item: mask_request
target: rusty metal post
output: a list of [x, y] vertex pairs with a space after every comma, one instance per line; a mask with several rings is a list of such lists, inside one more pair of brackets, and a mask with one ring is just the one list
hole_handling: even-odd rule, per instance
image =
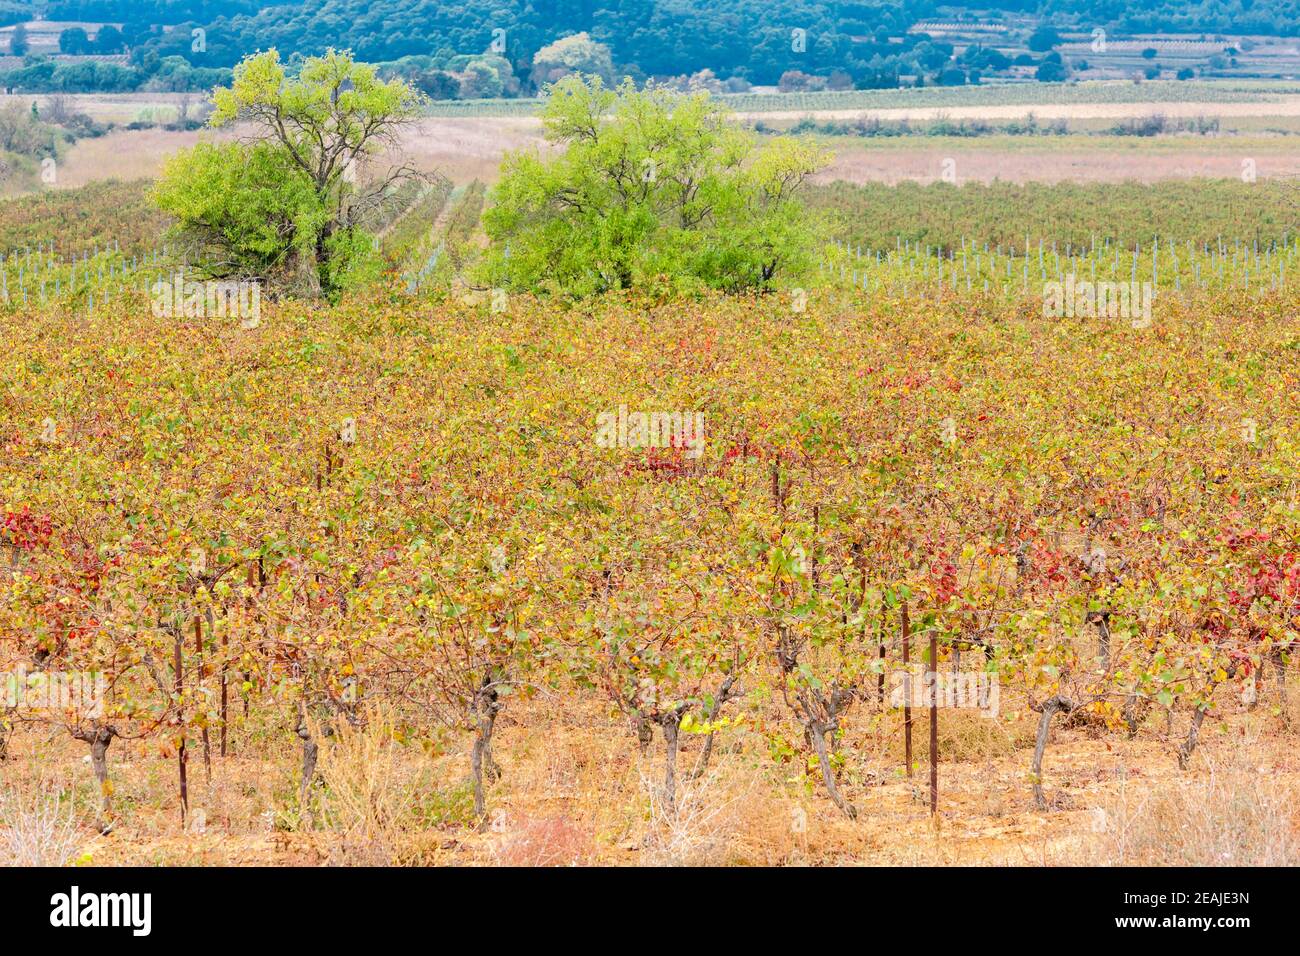
[[182, 651], [183, 635], [178, 624], [175, 632], [173, 666], [174, 670], [174, 687], [177, 700], [177, 722], [179, 734], [177, 753], [178, 779], [182, 827], [185, 823], [188, 807], [186, 733], [184, 719], [183, 694], [184, 689]]
[[909, 669], [910, 653], [909, 617], [907, 604], [905, 601], [902, 606], [901, 622], [902, 648], [901, 656], [904, 673], [904, 723], [906, 776], [910, 778], [912, 774], [912, 731], [911, 700], [911, 675]]
[[930, 702], [930, 803], [932, 816], [937, 813], [938, 790], [938, 701], [937, 636], [935, 631], [931, 629], [929, 651], [930, 680], [929, 684]]
[[[883, 706], [885, 699], [885, 675], [887, 604], [882, 593], [880, 609], [879, 638], [879, 659], [881, 663], [881, 669], [877, 681], [877, 694], [878, 702]], [[864, 589], [865, 587], [865, 575], [864, 577]]]

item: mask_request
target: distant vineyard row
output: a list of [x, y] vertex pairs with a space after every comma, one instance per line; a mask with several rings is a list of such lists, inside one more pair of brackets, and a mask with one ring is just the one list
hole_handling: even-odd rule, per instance
[[[1193, 82], [1151, 81], [1139, 85], [1117, 80], [1060, 84], [1009, 84], [956, 87], [778, 93], [723, 94], [716, 97], [737, 112], [749, 112], [1025, 105], [1119, 103], [1140, 102], [1151, 103], [1207, 102], [1220, 103], [1274, 101], [1279, 96], [1300, 95], [1300, 83], [1280, 81]], [[537, 112], [538, 99], [486, 99], [471, 101], [439, 101], [430, 106], [431, 116], [527, 116]]]
[[899, 239], [949, 246], [962, 241], [1019, 246], [1027, 234], [1080, 245], [1105, 239], [1120, 245], [1147, 244], [1155, 237], [1174, 236], [1199, 243], [1239, 239], [1258, 242], [1285, 241], [1300, 229], [1300, 189], [1286, 181], [1172, 180], [1150, 186], [1137, 183], [1002, 183], [962, 185], [901, 183], [897, 186], [836, 183], [815, 190], [812, 202], [838, 216], [840, 237], [852, 243], [873, 248], [893, 248]]

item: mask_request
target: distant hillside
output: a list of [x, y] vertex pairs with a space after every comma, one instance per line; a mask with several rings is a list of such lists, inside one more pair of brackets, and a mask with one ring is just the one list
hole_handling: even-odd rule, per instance
[[[29, 69], [6, 84], [27, 91], [105, 89], [203, 89], [250, 52], [275, 46], [283, 56], [319, 54], [330, 46], [351, 48], [362, 60], [394, 64], [392, 71], [423, 80], [427, 92], [439, 99], [531, 95], [546, 78], [533, 61], [537, 52], [560, 38], [583, 32], [607, 50], [615, 75], [637, 78], [678, 78], [682, 85], [739, 92], [751, 85], [797, 90], [891, 87], [914, 84], [962, 85], [996, 79], [1059, 81], [1089, 67], [1085, 56], [1063, 57], [1053, 32], [1089, 35], [1099, 27], [1114, 36], [1157, 33], [1197, 34], [1212, 44], [1221, 35], [1294, 36], [1300, 34], [1300, 0], [1205, 0], [1199, 4], [1158, 0], [1141, 5], [1115, 0], [991, 0], [974, 9], [922, 0], [859, 0], [828, 3], [809, 0], [632, 0], [608, 5], [592, 0], [499, 0], [493, 3], [443, 2], [436, 0], [301, 0], [292, 4], [239, 0], [41, 0], [45, 19], [88, 24], [86, 39], [74, 38], [89, 55], [129, 51], [130, 69], [69, 70]], [[1164, 66], [1169, 72], [1210, 70], [1209, 56], [1224, 54], [1211, 75], [1284, 75], [1290, 68], [1235, 69], [1231, 52], [1218, 48], [1199, 61]], [[38, 7], [34, 0], [0, 0], [0, 24], [17, 23]], [[98, 42], [94, 24], [120, 24], [121, 41]], [[1161, 75], [1162, 63], [1115, 63], [1115, 68]]]

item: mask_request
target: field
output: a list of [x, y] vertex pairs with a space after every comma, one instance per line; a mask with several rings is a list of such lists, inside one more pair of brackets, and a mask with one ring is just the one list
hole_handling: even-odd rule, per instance
[[[5, 268], [7, 356], [0, 371], [1, 628], [10, 665], [53, 658], [108, 677], [107, 744], [65, 717], [15, 718], [0, 773], [18, 782], [0, 809], [13, 827], [52, 793], [74, 825], [49, 851], [83, 863], [1096, 863], [1296, 863], [1295, 673], [1286, 663], [1297, 634], [1298, 254], [1294, 186], [1209, 182], [1145, 187], [828, 188], [817, 201], [841, 219], [815, 286], [762, 297], [682, 300], [613, 296], [572, 307], [516, 295], [501, 303], [448, 287], [447, 262], [473, 240], [482, 186], [419, 194], [383, 231], [392, 274], [381, 288], [331, 308], [264, 301], [259, 322], [156, 317], [142, 286], [176, 268], [131, 184], [3, 206]], [[991, 708], [938, 712], [937, 817], [928, 812], [929, 711], [895, 705], [903, 647], [915, 662], [935, 648], [941, 673], [976, 667], [998, 690]], [[1161, 288], [1148, 320], [1043, 315], [1042, 283], [1066, 271], [1124, 282], [1131, 275]], [[666, 448], [600, 433], [618, 409], [678, 414]], [[509, 692], [483, 697], [488, 673]]]
[[[780, 132], [802, 122], [842, 125], [849, 134], [824, 137], [837, 155], [821, 182], [939, 182], [945, 158], [956, 160], [958, 182], [1115, 182], [1131, 179], [1152, 182], [1173, 178], [1240, 178], [1243, 159], [1253, 159], [1258, 179], [1300, 176], [1300, 156], [1291, 139], [1300, 132], [1300, 84], [1272, 81], [1035, 84], [804, 94], [753, 94], [721, 97], [722, 101], [744, 113], [750, 123]], [[420, 168], [441, 173], [461, 185], [494, 181], [501, 157], [509, 150], [545, 148], [534, 100], [434, 102], [429, 116], [403, 137], [402, 150]], [[184, 93], [69, 95], [70, 108], [119, 127], [103, 136], [79, 140], [60, 161], [55, 188], [76, 188], [108, 179], [130, 180], [157, 176], [165, 157], [214, 133], [124, 128], [129, 123], [173, 120]], [[1032, 117], [1044, 134], [1011, 136], [992, 131], [974, 135], [932, 135], [934, 124], [1002, 125], [1027, 122]], [[1148, 123], [1156, 116], [1170, 124], [1170, 132], [1152, 136], [1113, 135], [1115, 125]], [[914, 126], [909, 135], [867, 138], [852, 132], [857, 124], [903, 124]], [[1177, 123], [1205, 125], [1213, 131], [1200, 135], [1172, 131]], [[0, 106], [8, 99], [44, 104], [45, 97], [0, 97]], [[1053, 123], [1064, 123], [1066, 135], [1048, 131]]]
[[1258, 180], [1275, 179], [1295, 180], [1300, 174], [1300, 154], [1283, 139], [1253, 143], [1222, 138], [1207, 144], [1191, 140], [1136, 143], [1130, 140], [1056, 142], [1045, 138], [1032, 140], [936, 139], [919, 140], [914, 138], [873, 141], [870, 146], [839, 145], [832, 165], [817, 176], [818, 183], [891, 184], [932, 184], [945, 182], [945, 174], [955, 178], [956, 184], [1033, 183], [1072, 183], [1117, 184], [1133, 181], [1154, 185], [1172, 179], [1186, 180], [1240, 178], [1248, 160]]
[[[1100, 246], [1149, 250], [1155, 240], [1165, 241], [1166, 253], [1177, 259], [1181, 248], [1192, 242], [1198, 254], [1209, 254], [1208, 245], [1231, 252], [1244, 242], [1253, 250], [1293, 246], [1297, 231], [1296, 188], [1293, 183], [1272, 181], [1250, 183], [1226, 178], [1165, 181], [1153, 186], [1140, 183], [995, 183], [958, 186], [947, 183], [855, 186], [840, 181], [814, 191], [813, 204], [838, 216], [840, 237], [857, 247], [893, 252], [901, 243], [923, 244], [950, 250], [970, 244], [995, 246], [998, 254], [1011, 250], [1022, 259], [1027, 239], [1035, 272], [1040, 268], [1033, 247], [1041, 242], [1065, 255], [1070, 244], [1076, 256], [1086, 247], [1094, 251], [1101, 266]], [[1182, 253], [1183, 270], [1194, 268], [1194, 258]], [[1018, 278], [1023, 262], [1015, 261], [1012, 268]], [[1166, 278], [1172, 282], [1171, 261], [1166, 263]], [[1250, 264], [1240, 261], [1243, 272]]]
[[[763, 294], [623, 292], [572, 301], [476, 287], [466, 267], [486, 244], [482, 218], [505, 151], [545, 145], [530, 103], [439, 104], [404, 133], [399, 152], [433, 178], [397, 187], [367, 222], [383, 275], [332, 304], [261, 292], [254, 316], [199, 317], [183, 288], [195, 262], [147, 195], [165, 157], [211, 134], [122, 128], [72, 146], [49, 187], [0, 208], [0, 864], [275, 865], [1300, 865], [1300, 692], [1293, 655], [1300, 637], [1300, 179], [1294, 141], [1300, 84], [1238, 81], [964, 88], [727, 98], [767, 135], [804, 120], [1069, 118], [1061, 133], [887, 136], [801, 129], [837, 153], [806, 194], [830, 230], [811, 269]], [[119, 124], [175, 107], [168, 94], [70, 99]], [[50, 689], [45, 673], [92, 675], [104, 709], [18, 697]], [[1160, 113], [1221, 120], [1208, 132], [1114, 133], [1110, 121]]]
[[[1241, 80], [1212, 82], [1159, 80], [1141, 83], [1106, 81], [1070, 83], [994, 84], [956, 87], [780, 93], [719, 94], [719, 99], [739, 114], [790, 113], [795, 115], [853, 113], [865, 111], [914, 111], [1032, 107], [1062, 109], [1091, 106], [1140, 107], [1145, 115], [1155, 108], [1171, 109], [1182, 104], [1239, 104], [1260, 107], [1279, 107], [1300, 96], [1300, 82], [1286, 81]], [[431, 104], [431, 114], [443, 116], [526, 116], [535, 114], [539, 101], [526, 99], [444, 101]]]

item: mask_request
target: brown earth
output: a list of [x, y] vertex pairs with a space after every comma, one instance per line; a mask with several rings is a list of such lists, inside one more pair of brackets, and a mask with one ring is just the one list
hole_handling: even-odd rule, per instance
[[1265, 152], [1253, 144], [1244, 148], [1225, 139], [1211, 147], [1185, 146], [1175, 150], [1099, 147], [1073, 151], [1032, 147], [1001, 149], [960, 144], [941, 147], [896, 147], [875, 149], [862, 146], [834, 147], [836, 155], [830, 166], [816, 177], [818, 181], [879, 182], [894, 184], [905, 181], [933, 182], [941, 180], [945, 160], [952, 159], [957, 182], [971, 181], [1110, 182], [1133, 180], [1145, 182], [1193, 177], [1238, 178], [1243, 172], [1243, 159], [1253, 159], [1257, 178], [1300, 178], [1300, 149], [1276, 147]]
[[[1171, 737], [1162, 716], [1151, 717], [1136, 740], [1084, 726], [1055, 726], [1043, 769], [1048, 810], [1035, 808], [1028, 777], [1035, 715], [1024, 709], [990, 720], [967, 713], [941, 712], [940, 809], [936, 818], [928, 813], [927, 721], [918, 715], [915, 730], [917, 770], [912, 781], [903, 776], [901, 715], [860, 704], [846, 736], [841, 784], [859, 812], [854, 822], [836, 811], [815, 777], [805, 778], [799, 760], [774, 763], [758, 727], [776, 712], [753, 711], [747, 724], [720, 734], [712, 768], [696, 782], [688, 780], [700, 739], [686, 737], [676, 818], [665, 814], [654, 799], [663, 764], [661, 741], [643, 758], [625, 722], [586, 704], [546, 716], [537, 704], [505, 712], [494, 749], [504, 776], [488, 791], [489, 822], [481, 829], [454, 820], [402, 834], [368, 831], [363, 842], [316, 822], [294, 822], [296, 755], [288, 732], [259, 740], [279, 749], [268, 759], [214, 758], [212, 780], [206, 780], [196, 740], [190, 747], [191, 826], [182, 829], [175, 794], [175, 757], [160, 743], [116, 743], [110, 755], [118, 823], [105, 837], [83, 822], [80, 865], [314, 865], [328, 862], [393, 863], [375, 848], [387, 844], [407, 862], [438, 865], [550, 862], [628, 864], [1060, 865], [1201, 860], [1209, 850], [1195, 841], [1226, 827], [1225, 812], [1243, 833], [1231, 847], [1248, 864], [1266, 853], [1296, 854], [1300, 800], [1300, 755], [1270, 700], [1249, 713], [1234, 702], [1208, 720], [1188, 771], [1179, 771], [1174, 751], [1186, 730], [1186, 714], [1176, 715]], [[21, 734], [3, 768], [10, 786], [24, 787], [38, 775], [77, 789], [88, 807], [93, 785], [83, 747], [58, 735]], [[433, 764], [439, 786], [460, 787], [469, 763], [463, 740], [438, 757], [426, 758], [413, 746], [402, 752], [403, 767]], [[365, 792], [378, 802], [398, 786], [395, 769], [372, 756], [364, 770]], [[1145, 839], [1161, 845], [1164, 860], [1115, 858]], [[1168, 833], [1170, 815], [1189, 817]]]

